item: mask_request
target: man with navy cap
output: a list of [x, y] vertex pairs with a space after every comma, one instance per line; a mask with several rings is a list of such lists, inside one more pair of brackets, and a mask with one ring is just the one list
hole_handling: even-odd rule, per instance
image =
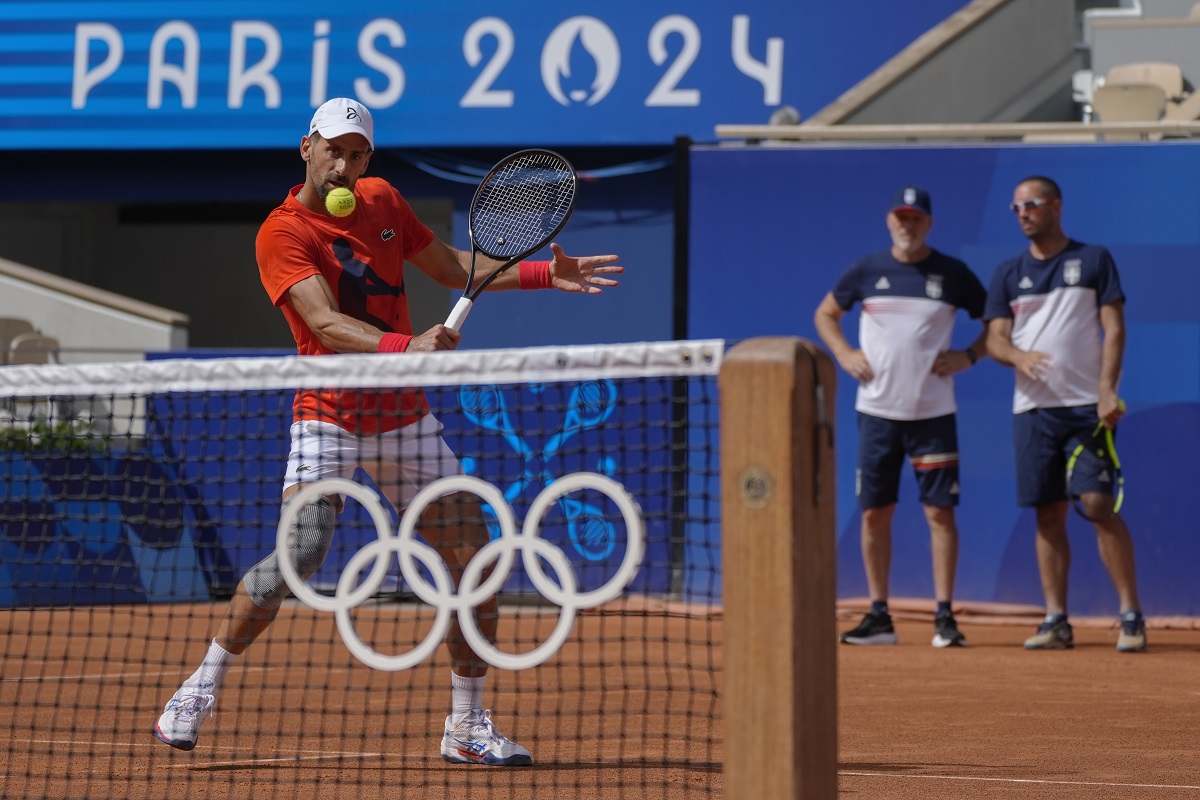
[[[959, 468], [953, 375], [969, 368], [985, 355], [986, 332], [982, 331], [966, 349], [949, 349], [958, 308], [981, 319], [987, 295], [983, 285], [963, 262], [930, 248], [926, 240], [933, 223], [931, 197], [923, 187], [908, 185], [897, 190], [885, 216], [892, 246], [851, 263], [817, 308], [814, 319], [817, 331], [842, 368], [859, 382], [856, 401], [859, 435], [856, 492], [862, 512], [861, 546], [872, 607], [858, 626], [839, 637], [846, 645], [894, 644], [898, 641], [888, 607], [892, 523], [905, 456], [913, 467], [930, 533], [937, 606], [932, 644], [936, 647], [965, 646], [966, 638], [959, 632], [951, 607], [958, 551], [955, 511], [959, 498]], [[858, 302], [862, 305], [857, 347], [849, 343], [841, 328], [841, 318]]]

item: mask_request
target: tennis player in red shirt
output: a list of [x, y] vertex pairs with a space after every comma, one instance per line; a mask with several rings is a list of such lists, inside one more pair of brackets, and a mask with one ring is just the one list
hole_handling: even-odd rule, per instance
[[[299, 147], [306, 169], [304, 184], [293, 188], [262, 225], [255, 244], [263, 287], [289, 323], [300, 355], [449, 350], [459, 346], [460, 333], [439, 324], [417, 335], [412, 331], [403, 272], [406, 260], [446, 288], [465, 289], [472, 254], [439, 241], [388, 181], [364, 176], [375, 145], [370, 110], [353, 99], [335, 98], [318, 108]], [[442, 476], [462, 474], [461, 464], [441, 437], [442, 426], [432, 414], [421, 390], [355, 390], [298, 390], [283, 495], [284, 504], [305, 484], [324, 478], [348, 477], [362, 467], [398, 511], [422, 488]], [[225, 674], [249, 645], [271, 624], [289, 591], [274, 552], [246, 573], [200, 666], [171, 698], [155, 726], [155, 736], [175, 749], [192, 750], [202, 723], [211, 713]], [[443, 758], [453, 762], [513, 766], [533, 763], [529, 751], [496, 730], [482, 701], [488, 665], [470, 649], [455, 622], [445, 642], [452, 657], [450, 710], [440, 748]], [[489, 290], [557, 288], [562, 291], [595, 294], [618, 284], [611, 276], [623, 272], [616, 255], [569, 257], [554, 243], [550, 262], [525, 262], [495, 278]], [[421, 533], [440, 553], [457, 581], [472, 555], [489, 540], [478, 498], [456, 493], [431, 504], [420, 516]], [[306, 506], [298, 512], [293, 559], [300, 575], [312, 576], [324, 560], [345, 498], [334, 493]], [[326, 196], [340, 186], [354, 192], [356, 208], [348, 217], [333, 217], [325, 207]], [[495, 597], [477, 607], [479, 630], [493, 640], [499, 618]], [[475, 280], [480, 281], [501, 264], [479, 256]]]

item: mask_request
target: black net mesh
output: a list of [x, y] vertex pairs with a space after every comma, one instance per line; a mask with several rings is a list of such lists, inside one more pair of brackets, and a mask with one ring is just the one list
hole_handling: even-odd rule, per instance
[[[0, 665], [0, 797], [445, 797], [720, 797], [722, 756], [717, 372], [720, 342], [677, 342], [655, 345], [457, 354], [181, 361], [0, 368]], [[279, 498], [289, 474], [304, 481], [346, 479], [310, 490], [344, 500], [327, 557], [213, 687], [195, 679], [223, 628], [243, 574], [276, 548], [282, 514], [285, 543], [311, 535], [288, 523]], [[495, 732], [521, 748], [477, 742], [446, 728], [452, 710], [451, 671], [469, 672], [441, 639], [454, 636], [462, 613], [485, 640], [472, 650], [490, 662], [476, 729]], [[297, 386], [338, 398], [335, 414], [292, 426]], [[397, 426], [415, 391], [418, 386], [437, 421]], [[532, 766], [487, 766], [471, 762], [524, 751]], [[447, 468], [438, 441], [454, 454], [463, 474], [426, 486]], [[353, 417], [358, 435], [331, 429]], [[308, 519], [298, 502], [290, 521]]]

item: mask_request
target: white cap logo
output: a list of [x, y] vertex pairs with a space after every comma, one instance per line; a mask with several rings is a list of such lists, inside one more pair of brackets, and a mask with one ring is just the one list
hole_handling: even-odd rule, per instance
[[904, 203], [910, 205], [916, 203], [917, 195], [915, 189], [911, 188], [906, 188], [904, 192]]
[[335, 98], [327, 101], [316, 110], [310, 125], [309, 134], [316, 132], [326, 139], [332, 139], [350, 133], [360, 134], [366, 139], [369, 147], [374, 149], [373, 122], [370, 112], [365, 106], [350, 98]]

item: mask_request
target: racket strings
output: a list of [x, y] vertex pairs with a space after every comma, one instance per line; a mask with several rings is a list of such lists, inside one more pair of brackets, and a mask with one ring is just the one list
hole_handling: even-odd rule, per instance
[[479, 249], [491, 257], [508, 258], [537, 246], [560, 225], [571, 212], [575, 193], [575, 176], [569, 165], [544, 155], [516, 159], [498, 169], [481, 189], [471, 216], [472, 235]]

